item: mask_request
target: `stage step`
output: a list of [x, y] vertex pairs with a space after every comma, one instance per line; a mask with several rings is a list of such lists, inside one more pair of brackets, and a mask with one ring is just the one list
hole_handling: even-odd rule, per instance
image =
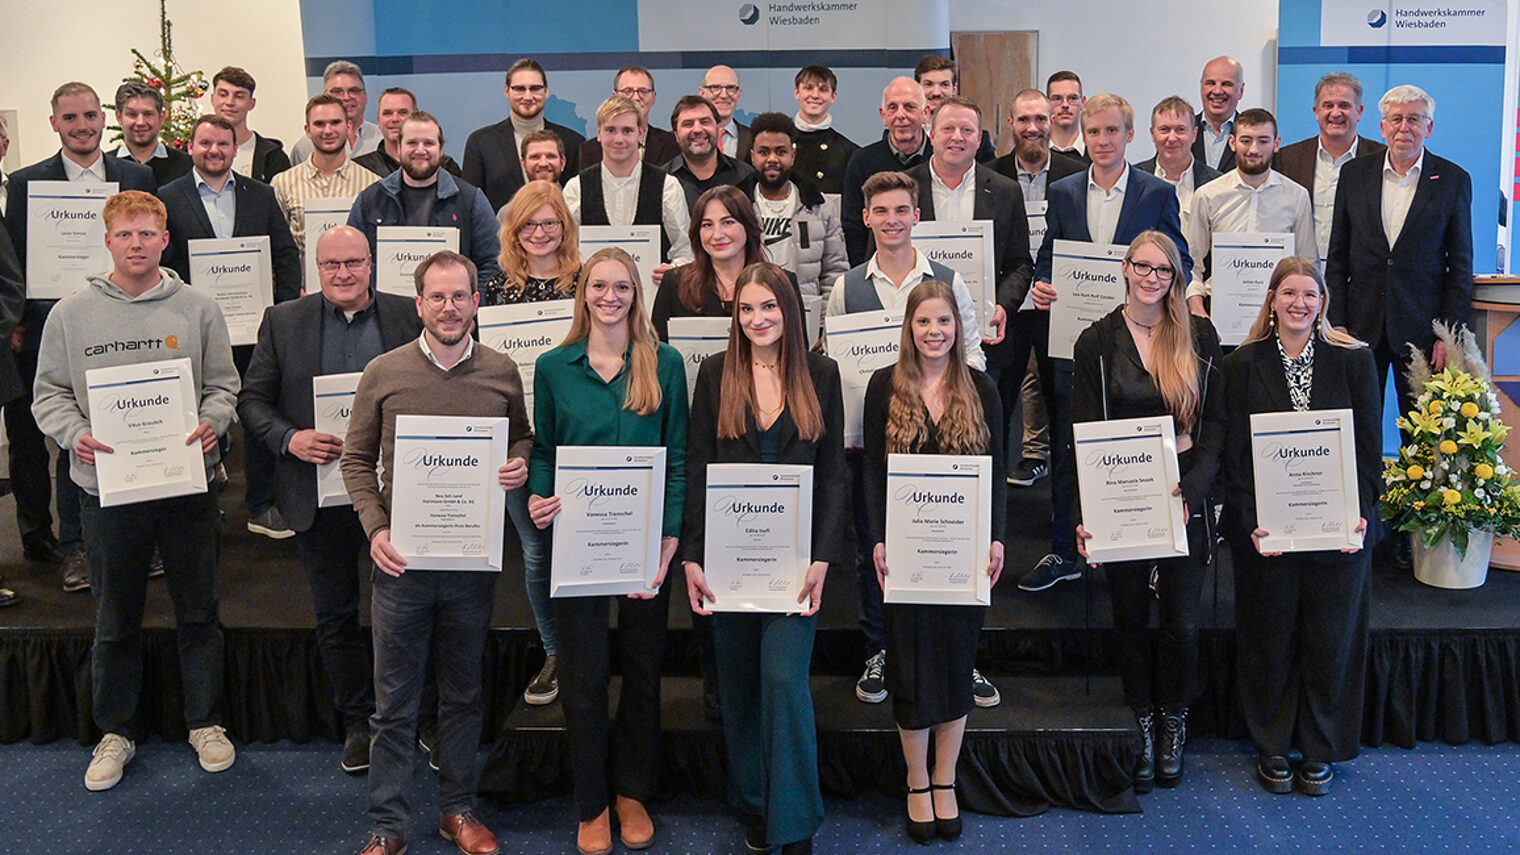
[[[987, 814], [1027, 816], [1058, 806], [1109, 812], [1136, 812], [1140, 810], [1131, 781], [1142, 742], [1115, 678], [1094, 677], [1089, 684], [1081, 677], [994, 677], [1003, 699], [999, 707], [972, 710], [957, 775], [960, 803], [968, 810]], [[849, 798], [872, 788], [893, 795], [903, 792], [905, 769], [889, 702], [870, 706], [855, 699], [853, 677], [813, 676], [810, 680], [819, 735], [820, 782], [826, 791]], [[506, 719], [481, 776], [481, 794], [503, 803], [518, 803], [569, 793], [572, 787], [561, 704], [536, 707], [519, 704]], [[667, 677], [662, 681], [663, 789], [670, 794], [683, 790], [719, 800], [726, 796], [726, 775], [721, 728], [701, 717], [701, 680], [695, 677]], [[612, 699], [617, 697], [618, 679], [613, 679]]]

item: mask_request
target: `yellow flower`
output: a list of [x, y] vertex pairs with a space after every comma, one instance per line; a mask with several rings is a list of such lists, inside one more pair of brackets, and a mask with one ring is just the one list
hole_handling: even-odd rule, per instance
[[1458, 441], [1475, 448], [1485, 441], [1496, 437], [1496, 431], [1485, 430], [1477, 421], [1470, 420], [1467, 424], [1467, 429], [1458, 433]]
[[1414, 510], [1419, 510], [1425, 508], [1425, 502], [1421, 500], [1418, 500], [1413, 503]]
[[1458, 504], [1462, 499], [1462, 495], [1459, 490], [1452, 489], [1448, 489], [1443, 492], [1442, 496], [1443, 504], [1450, 506]]
[[1486, 480], [1491, 479], [1494, 475], [1494, 470], [1492, 466], [1486, 463], [1480, 463], [1475, 466], [1474, 473], [1479, 479]]
[[1442, 412], [1443, 408], [1443, 403], [1438, 400], [1432, 400], [1428, 406], [1429, 413], [1438, 414]]
[[1409, 467], [1406, 471], [1407, 477], [1413, 481], [1419, 481], [1423, 479], [1426, 473], [1422, 466], [1415, 464]]
[[1439, 450], [1444, 454], [1449, 455], [1453, 455], [1457, 453], [1458, 449], [1456, 442], [1449, 440], [1443, 440], [1439, 446]]
[[1475, 403], [1471, 402], [1468, 402], [1461, 405], [1460, 412], [1463, 417], [1471, 419], [1478, 415], [1479, 410]]

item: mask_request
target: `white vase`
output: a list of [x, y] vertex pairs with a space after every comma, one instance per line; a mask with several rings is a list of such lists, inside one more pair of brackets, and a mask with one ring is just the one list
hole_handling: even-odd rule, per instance
[[1479, 587], [1485, 584], [1494, 537], [1491, 531], [1475, 530], [1470, 532], [1465, 556], [1459, 557], [1448, 536], [1442, 538], [1434, 547], [1425, 547], [1421, 532], [1411, 532], [1414, 573], [1417, 580], [1430, 586], [1447, 589], [1469, 589]]

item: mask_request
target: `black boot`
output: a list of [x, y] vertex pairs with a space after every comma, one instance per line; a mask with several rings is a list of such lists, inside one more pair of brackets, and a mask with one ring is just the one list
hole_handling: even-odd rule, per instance
[[1137, 793], [1148, 793], [1153, 789], [1155, 781], [1155, 715], [1152, 710], [1135, 710], [1143, 748], [1141, 758], [1134, 776], [1134, 788]]
[[1183, 754], [1187, 736], [1187, 718], [1188, 712], [1186, 708], [1175, 709], [1163, 707], [1161, 711], [1160, 730], [1157, 738], [1156, 755], [1155, 781], [1157, 785], [1166, 788], [1176, 787], [1180, 783], [1184, 767]]

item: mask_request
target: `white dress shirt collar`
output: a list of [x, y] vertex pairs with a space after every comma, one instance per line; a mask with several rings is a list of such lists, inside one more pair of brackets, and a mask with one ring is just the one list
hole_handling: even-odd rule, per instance
[[107, 180], [103, 152], [97, 151], [95, 160], [88, 166], [81, 166], [65, 154], [61, 156], [67, 181], [77, 181], [87, 176], [103, 182]]

